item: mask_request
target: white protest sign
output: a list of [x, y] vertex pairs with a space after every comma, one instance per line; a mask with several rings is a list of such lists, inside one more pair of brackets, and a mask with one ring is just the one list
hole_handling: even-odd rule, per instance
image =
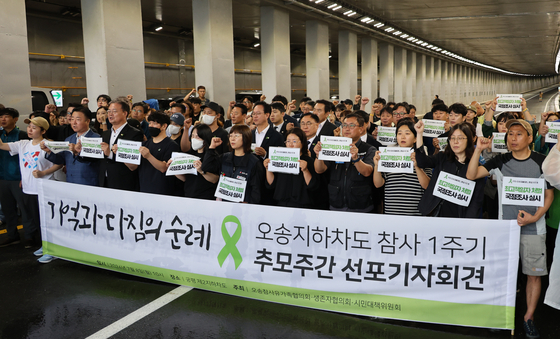
[[535, 206], [540, 207], [544, 206], [545, 179], [514, 177], [505, 177], [504, 175], [503, 180], [501, 198], [501, 204], [506, 205]]
[[497, 101], [496, 112], [502, 112], [506, 111], [515, 112], [522, 112], [521, 104], [522, 94], [498, 94], [497, 97], [498, 97]]
[[380, 126], [378, 129], [378, 133], [377, 140], [383, 145], [388, 146], [393, 145], [397, 143], [396, 134], [396, 127], [386, 127]]
[[101, 148], [102, 138], [95, 138], [81, 137], [81, 145], [82, 149], [80, 153], [80, 157], [87, 157], [101, 159], [105, 157]]
[[125, 140], [119, 139], [117, 143], [118, 148], [115, 161], [119, 162], [128, 163], [139, 165], [141, 161], [141, 157], [139, 149], [142, 144], [141, 142]]
[[247, 181], [239, 179], [232, 178], [224, 176], [220, 176], [220, 177], [215, 193], [215, 197], [224, 200], [234, 202], [243, 202], [247, 183]]
[[378, 172], [397, 173], [414, 173], [414, 168], [413, 163], [411, 160], [411, 155], [412, 151], [410, 148], [400, 147], [385, 147], [380, 149], [380, 159], [378, 163]]
[[446, 137], [439, 137], [437, 138], [439, 143], [440, 151], [443, 152], [448, 145], [448, 138]]
[[293, 174], [299, 174], [300, 148], [273, 147], [269, 147], [269, 155], [270, 161], [268, 165], [268, 171], [273, 172]]
[[560, 133], [560, 122], [546, 122], [546, 124], [549, 128], [549, 130], [547, 134], [546, 135], [545, 142], [550, 143], [556, 143], [558, 142], [557, 137], [558, 133]]
[[251, 146], [252, 153], [253, 152], [255, 152], [256, 147], [257, 149], [257, 144], [256, 143], [252, 143]]
[[44, 142], [46, 147], [47, 147], [54, 153], [59, 153], [65, 151], [70, 151], [69, 146], [69, 142], [67, 141], [63, 142], [59, 142], [49, 141], [48, 140]]
[[491, 151], [493, 152], [502, 153], [507, 153], [508, 149], [505, 140], [506, 133], [503, 133], [493, 132], [492, 147]]
[[351, 158], [350, 150], [350, 146], [352, 142], [351, 138], [342, 137], [326, 136], [321, 136], [321, 151], [318, 157], [319, 160], [333, 161], [344, 162], [350, 162]]
[[176, 152], [172, 152], [172, 162], [167, 169], [166, 176], [185, 174], [192, 174], [197, 175], [197, 171], [193, 163], [201, 158], [188, 154]]
[[441, 134], [445, 133], [445, 125], [446, 121], [427, 119], [422, 119], [422, 120], [424, 124], [424, 129], [423, 136], [428, 137], [436, 138], [440, 136]]
[[441, 171], [438, 177], [437, 182], [434, 188], [433, 195], [458, 205], [466, 207], [469, 206], [476, 183], [473, 181]]

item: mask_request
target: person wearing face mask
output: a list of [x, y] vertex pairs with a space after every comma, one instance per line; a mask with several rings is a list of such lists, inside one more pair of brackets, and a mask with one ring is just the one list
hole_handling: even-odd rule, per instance
[[203, 160], [212, 140], [212, 134], [211, 129], [207, 125], [201, 124], [193, 127], [191, 137], [191, 149], [188, 153], [200, 158], [200, 160], [195, 161], [194, 165], [197, 170], [197, 175], [189, 174], [175, 176], [183, 182], [183, 195], [188, 198], [194, 198], [210, 200], [215, 200], [214, 194], [216, 189], [218, 179], [218, 175], [213, 173], [204, 171], [202, 168], [202, 160]]
[[[220, 154], [222, 154], [228, 149], [229, 143], [229, 136], [227, 132], [222, 128], [223, 124], [220, 120], [220, 117], [223, 111], [223, 110], [217, 103], [213, 102], [209, 102], [208, 104], [201, 107], [202, 111], [199, 121], [203, 124], [208, 125], [212, 132], [213, 137], [219, 137], [222, 141], [222, 143], [216, 147], [216, 151]], [[187, 152], [191, 150], [191, 143], [190, 138], [182, 138], [181, 143], [181, 148], [183, 152]], [[184, 131], [191, 127], [189, 126], [191, 125], [185, 124]]]
[[140, 192], [169, 195], [173, 195], [174, 191], [173, 183], [174, 185], [173, 177], [167, 177], [165, 174], [167, 170], [167, 164], [173, 152], [180, 152], [179, 146], [166, 135], [166, 130], [170, 123], [170, 119], [164, 112], [156, 112], [148, 116], [149, 129], [148, 130], [152, 138], [143, 142], [143, 146], [139, 149], [142, 156], [141, 163], [138, 167], [139, 182]]
[[175, 113], [171, 115], [170, 120], [171, 122], [166, 131], [166, 135], [172, 139], [178, 145], [182, 144], [181, 143], [185, 118], [181, 113]]

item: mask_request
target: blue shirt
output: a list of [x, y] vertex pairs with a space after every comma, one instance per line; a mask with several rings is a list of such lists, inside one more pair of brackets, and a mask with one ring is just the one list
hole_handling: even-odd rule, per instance
[[[21, 175], [19, 167], [19, 156], [15, 155], [11, 156], [9, 151], [0, 150], [0, 180], [19, 181], [21, 180]], [[1, 139], [4, 143], [15, 142], [20, 140], [20, 133], [23, 134], [16, 126], [13, 130], [8, 133], [4, 130], [0, 130], [0, 135]]]

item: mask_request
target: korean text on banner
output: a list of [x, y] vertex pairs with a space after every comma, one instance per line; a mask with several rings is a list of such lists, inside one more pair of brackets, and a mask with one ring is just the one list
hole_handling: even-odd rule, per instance
[[441, 134], [445, 133], [445, 125], [446, 121], [435, 120], [429, 119], [424, 119], [423, 118], [424, 128], [423, 136], [436, 138], [440, 136]]
[[498, 97], [497, 101], [496, 112], [502, 112], [506, 111], [515, 112], [521, 112], [522, 110], [521, 104], [522, 100], [522, 94], [498, 94], [497, 97]]
[[378, 134], [377, 139], [382, 145], [389, 146], [394, 145], [397, 143], [396, 134], [396, 127], [385, 127], [381, 126], [379, 127], [378, 128]]
[[504, 176], [503, 179], [501, 197], [501, 203], [505, 205], [535, 206], [540, 207], [544, 206], [545, 184], [545, 179], [541, 179], [518, 177], [508, 177]]
[[352, 138], [341, 137], [325, 136], [321, 136], [321, 151], [318, 157], [319, 160], [330, 161], [346, 162], [350, 162], [351, 158], [350, 150], [350, 146], [352, 142]]
[[227, 201], [236, 202], [242, 202], [244, 199], [247, 182], [244, 180], [226, 177], [221, 175], [215, 192], [215, 197], [220, 198]]
[[142, 144], [141, 142], [118, 139], [117, 144], [118, 148], [115, 161], [120, 162], [133, 164], [140, 165], [141, 161], [141, 155], [139, 150]]
[[410, 217], [272, 207], [260, 205], [240, 204], [157, 195], [84, 186], [41, 179], [39, 186], [40, 211], [44, 252], [65, 259], [128, 274], [244, 297], [298, 306], [346, 313], [423, 322], [509, 329], [514, 328], [515, 301], [520, 229], [515, 220], [455, 219], [438, 218]]
[[268, 165], [268, 172], [275, 172], [293, 174], [299, 174], [300, 148], [274, 147], [269, 147], [269, 155], [270, 161]]
[[413, 163], [411, 160], [411, 155], [412, 151], [411, 148], [397, 147], [384, 147], [380, 149], [380, 159], [378, 165], [378, 172], [407, 173], [414, 173], [414, 168]]
[[105, 158], [103, 152], [101, 148], [102, 138], [95, 138], [81, 137], [81, 146], [82, 148], [80, 154], [81, 157], [87, 157], [101, 159]]
[[59, 142], [51, 141], [45, 140], [47, 141], [44, 141], [46, 147], [50, 149], [53, 153], [59, 153], [65, 151], [70, 151], [69, 145], [69, 141]]
[[557, 143], [558, 141], [557, 136], [558, 138], [558, 133], [560, 133], [560, 122], [546, 122], [546, 124], [549, 128], [549, 130], [545, 138], [545, 142], [550, 143]]
[[473, 181], [441, 171], [438, 177], [437, 182], [434, 188], [433, 195], [458, 205], [467, 207], [470, 203], [476, 183]]
[[173, 152], [172, 158], [172, 162], [169, 166], [166, 172], [166, 176], [186, 174], [190, 174], [197, 175], [197, 170], [194, 166], [194, 162], [201, 159], [200, 158], [189, 154], [183, 153]]
[[493, 132], [492, 147], [491, 151], [493, 152], [502, 153], [507, 153], [508, 149], [505, 140], [506, 133], [503, 133]]

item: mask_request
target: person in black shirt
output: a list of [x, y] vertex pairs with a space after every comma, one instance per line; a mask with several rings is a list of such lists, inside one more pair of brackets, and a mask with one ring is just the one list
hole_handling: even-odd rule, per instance
[[271, 158], [267, 158], [264, 162], [264, 166], [266, 170], [266, 174], [267, 188], [274, 189], [274, 198], [278, 203], [279, 206], [313, 208], [313, 204], [312, 197], [309, 192], [318, 188], [319, 182], [314, 168], [314, 164], [313, 160], [310, 156], [307, 147], [307, 139], [303, 131], [299, 128], [294, 128], [288, 132], [285, 143], [288, 148], [300, 148], [300, 171], [298, 175], [283, 173], [268, 172], [268, 166]]
[[207, 125], [199, 124], [192, 129], [191, 140], [192, 145], [191, 150], [186, 153], [199, 157], [200, 160], [195, 161], [194, 165], [197, 170], [197, 175], [188, 174], [178, 175], [175, 176], [184, 182], [184, 196], [190, 198], [195, 198], [211, 200], [215, 200], [214, 194], [216, 190], [218, 175], [213, 173], [202, 171], [202, 161], [212, 141], [212, 133], [210, 129]]
[[139, 167], [139, 174], [140, 192], [169, 195], [173, 195], [173, 184], [172, 177], [167, 177], [165, 174], [167, 170], [167, 162], [171, 157], [173, 152], [179, 152], [179, 146], [166, 135], [166, 130], [170, 122], [170, 118], [165, 114], [161, 112], [155, 112], [148, 117], [149, 128], [149, 132], [152, 138], [144, 142], [140, 150], [142, 156], [141, 163]]

